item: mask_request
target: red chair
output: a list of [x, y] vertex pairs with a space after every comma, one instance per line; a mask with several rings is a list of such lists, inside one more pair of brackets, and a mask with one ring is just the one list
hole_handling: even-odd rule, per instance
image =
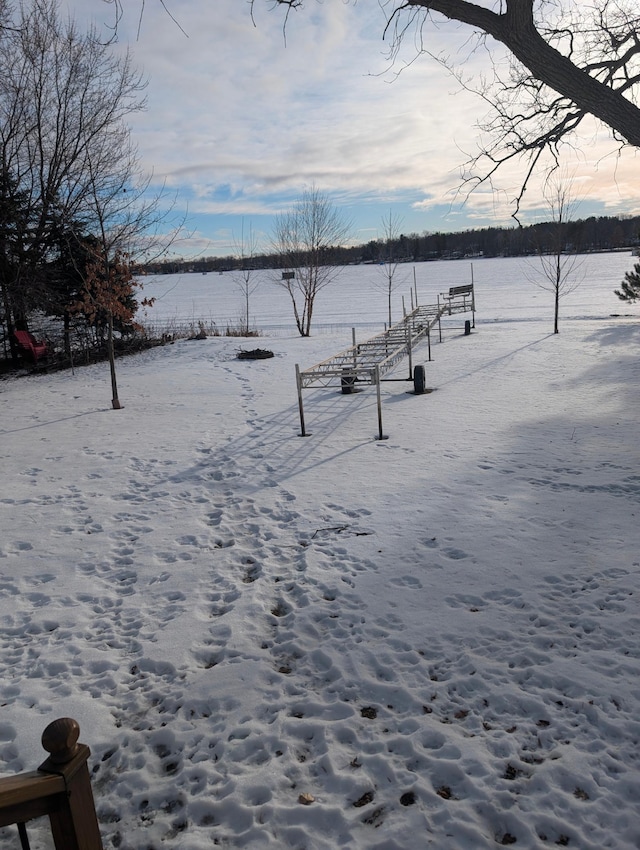
[[47, 347], [45, 341], [37, 341], [33, 335], [27, 331], [14, 331], [14, 337], [23, 355], [29, 358], [36, 364], [42, 358], [47, 356]]

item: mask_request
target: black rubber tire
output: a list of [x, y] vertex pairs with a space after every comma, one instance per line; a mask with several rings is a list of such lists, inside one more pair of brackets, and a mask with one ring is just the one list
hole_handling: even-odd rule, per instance
[[422, 365], [418, 365], [414, 367], [413, 378], [414, 386], [414, 390], [416, 394], [423, 394], [425, 391], [425, 367]]

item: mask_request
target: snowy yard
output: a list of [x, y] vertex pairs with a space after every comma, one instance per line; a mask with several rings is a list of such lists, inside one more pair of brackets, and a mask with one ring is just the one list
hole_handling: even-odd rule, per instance
[[[478, 323], [470, 338], [449, 330], [426, 366], [430, 394], [416, 397], [402, 381], [382, 385], [385, 441], [376, 441], [375, 391], [346, 396], [333, 388], [305, 393], [308, 438], [300, 438], [293, 365], [309, 366], [351, 344], [348, 329], [301, 339], [292, 333], [259, 339], [276, 354], [270, 361], [238, 361], [236, 339], [183, 341], [117, 362], [122, 410], [111, 411], [106, 365], [0, 382], [2, 489], [0, 496], [0, 773], [33, 769], [43, 758], [39, 736], [51, 719], [69, 714], [81, 723], [81, 740], [90, 744], [93, 785], [105, 848], [202, 850], [214, 846], [255, 850], [482, 850], [499, 846], [629, 850], [640, 848], [640, 523], [640, 448], [640, 317], [609, 316], [623, 310], [600, 278], [566, 307], [560, 335], [552, 336], [549, 297], [526, 288], [495, 291], [495, 275], [477, 266]], [[52, 846], [45, 827], [30, 828], [33, 849]], [[0, 845], [17, 846], [17, 831], [4, 829]]]

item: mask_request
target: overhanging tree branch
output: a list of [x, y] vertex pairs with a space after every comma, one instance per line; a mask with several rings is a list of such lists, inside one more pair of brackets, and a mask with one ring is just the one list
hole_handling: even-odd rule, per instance
[[[505, 0], [505, 12], [499, 14], [463, 0], [409, 0], [396, 9], [395, 15], [405, 8], [419, 7], [428, 12], [437, 12], [451, 20], [455, 20], [481, 30], [506, 46], [517, 60], [538, 80], [556, 92], [569, 99], [583, 112], [591, 114], [615, 131], [630, 144], [640, 147], [640, 110], [617, 89], [601, 81], [560, 52], [542, 36], [534, 21], [534, 0]], [[607, 79], [613, 84], [613, 69], [626, 66], [638, 55], [640, 48], [637, 41], [626, 50], [624, 59], [616, 63], [609, 59]], [[624, 85], [624, 90], [628, 90], [630, 85]]]

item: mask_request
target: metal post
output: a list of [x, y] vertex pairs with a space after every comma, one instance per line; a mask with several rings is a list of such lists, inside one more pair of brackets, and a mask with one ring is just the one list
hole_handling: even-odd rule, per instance
[[412, 339], [411, 326], [409, 321], [406, 321], [405, 324], [407, 344], [408, 353], [409, 369], [409, 375], [408, 380], [412, 380], [413, 371], [412, 362]]
[[472, 286], [471, 295], [471, 299], [472, 321], [472, 326], [475, 330], [475, 297], [474, 280], [473, 263], [471, 263], [471, 288]]
[[380, 379], [379, 366], [376, 365], [374, 371], [374, 378], [376, 386], [377, 400], [378, 430], [378, 440], [385, 440], [389, 438], [383, 434], [382, 415], [381, 398]]
[[300, 436], [304, 437], [308, 436], [305, 430], [305, 426], [302, 395], [302, 384], [299, 365], [295, 363], [296, 379], [298, 398], [299, 414], [300, 418], [301, 430]]
[[352, 327], [352, 336], [353, 358], [353, 365], [355, 370], [357, 366], [357, 359], [356, 336], [356, 332], [355, 327]]
[[428, 327], [427, 332], [428, 354], [428, 360], [430, 361], [432, 360], [431, 353], [431, 342], [430, 331], [430, 327]]

